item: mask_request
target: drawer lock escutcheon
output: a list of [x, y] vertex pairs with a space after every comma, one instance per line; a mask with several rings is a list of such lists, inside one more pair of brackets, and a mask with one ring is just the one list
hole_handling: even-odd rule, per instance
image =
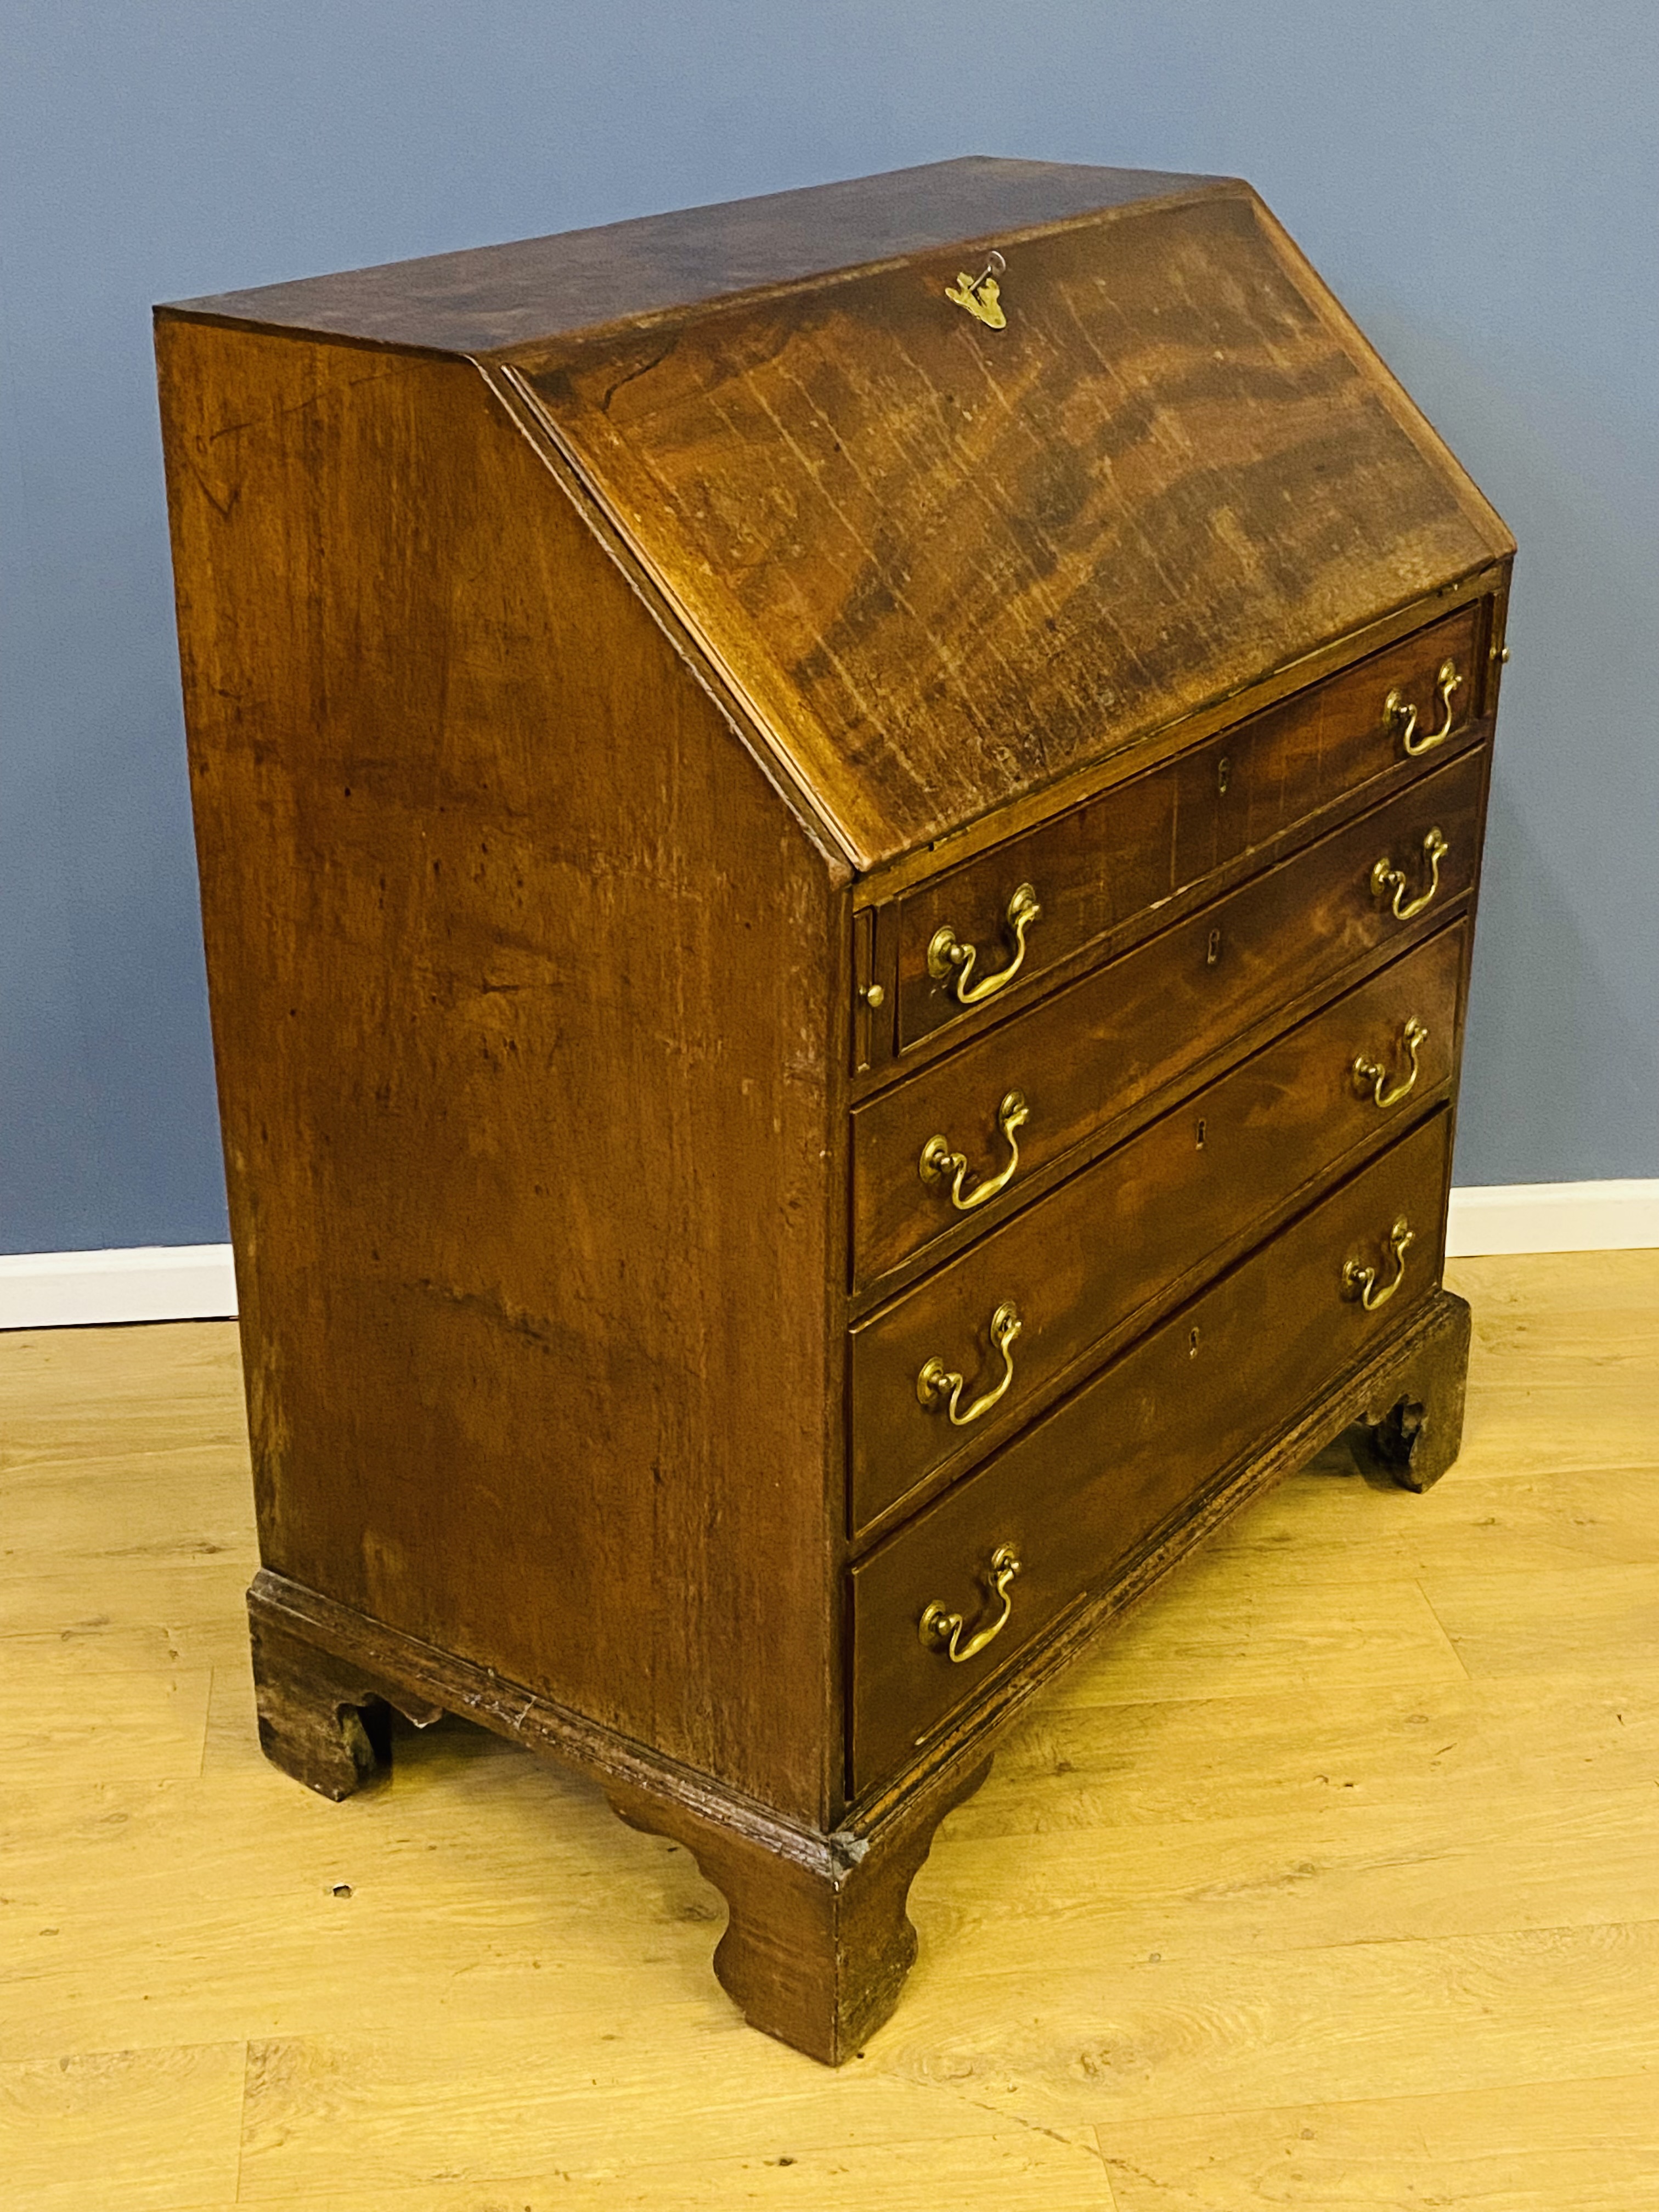
[[952, 1426], [965, 1427], [983, 1416], [999, 1403], [1011, 1388], [1014, 1378], [1012, 1346], [1024, 1325], [1014, 1304], [1006, 1301], [996, 1309], [990, 1323], [991, 1343], [1005, 1364], [1001, 1381], [962, 1411], [959, 1405], [966, 1378], [960, 1373], [946, 1370], [943, 1359], [936, 1356], [927, 1360], [918, 1374], [915, 1389], [919, 1403], [930, 1413], [945, 1404]]
[[1426, 832], [1422, 842], [1422, 851], [1429, 868], [1428, 885], [1414, 898], [1407, 898], [1411, 881], [1404, 870], [1395, 867], [1387, 854], [1375, 862], [1369, 881], [1373, 899], [1389, 902], [1395, 920], [1407, 922], [1423, 912], [1436, 896], [1439, 887], [1440, 867], [1450, 850], [1447, 841], [1437, 826]]
[[1357, 1090], [1362, 1097], [1368, 1093], [1376, 1106], [1385, 1111], [1402, 1103], [1413, 1091], [1419, 1076], [1419, 1052], [1430, 1036], [1426, 1025], [1413, 1015], [1407, 1019], [1401, 1032], [1401, 1045], [1409, 1064], [1404, 1078], [1391, 1084], [1389, 1068], [1360, 1054], [1352, 1063], [1352, 1075]]
[[1000, 1635], [1010, 1618], [1012, 1604], [1008, 1587], [1021, 1571], [1021, 1561], [1012, 1546], [1003, 1545], [995, 1549], [984, 1576], [988, 1595], [1000, 1609], [983, 1626], [977, 1628], [965, 1644], [961, 1641], [965, 1624], [963, 1616], [935, 1601], [929, 1604], [921, 1616], [919, 1636], [925, 1648], [947, 1655], [952, 1664], [964, 1663], [978, 1656]]
[[1405, 1277], [1407, 1250], [1414, 1240], [1415, 1234], [1403, 1216], [1395, 1221], [1386, 1240], [1395, 1270], [1390, 1280], [1378, 1288], [1379, 1268], [1350, 1257], [1342, 1273], [1342, 1288], [1344, 1297], [1359, 1302], [1366, 1311], [1376, 1311], [1386, 1304], [1401, 1287]]
[[1389, 690], [1383, 703], [1384, 724], [1399, 733], [1406, 754], [1416, 758], [1443, 743], [1452, 732], [1454, 723], [1453, 693], [1462, 687], [1463, 680], [1453, 660], [1448, 659], [1440, 664], [1434, 684], [1442, 708], [1440, 725], [1432, 730], [1419, 729], [1419, 709], [1398, 688]]
[[1029, 1119], [1029, 1108], [1023, 1092], [1012, 1091], [1004, 1096], [998, 1110], [997, 1126], [1009, 1149], [1009, 1160], [997, 1174], [967, 1185], [971, 1166], [966, 1154], [955, 1151], [943, 1134], [932, 1136], [921, 1153], [919, 1171], [921, 1181], [931, 1188], [949, 1181], [951, 1203], [957, 1211], [969, 1212], [994, 1198], [1010, 1183], [1020, 1164], [1017, 1134]]
[[935, 981], [946, 983], [948, 994], [964, 1007], [980, 1004], [1006, 988], [1019, 972], [1025, 957], [1027, 932], [1042, 915], [1034, 886], [1029, 882], [1019, 884], [1012, 895], [1006, 913], [1006, 929], [1012, 944], [1012, 958], [1004, 968], [969, 982], [979, 954], [977, 946], [963, 944], [951, 924], [941, 925], [930, 940], [927, 958], [927, 975]]

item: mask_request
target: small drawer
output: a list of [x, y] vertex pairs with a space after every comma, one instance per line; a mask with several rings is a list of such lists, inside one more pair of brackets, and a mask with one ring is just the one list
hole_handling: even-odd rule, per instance
[[1000, 1225], [852, 1333], [849, 1506], [855, 1534], [940, 1467], [982, 1455], [1025, 1420], [1055, 1382], [1146, 1303], [1325, 1175], [1340, 1159], [1435, 1103], [1455, 1070], [1467, 929], [1461, 924], [1436, 936], [1146, 1127], [1079, 1176]]
[[1483, 601], [1395, 644], [1182, 757], [1175, 767], [1179, 783], [1174, 866], [1175, 887], [1194, 883], [1243, 854], [1261, 846], [1319, 808], [1412, 757], [1437, 767], [1443, 746], [1466, 741], [1477, 716], [1481, 670], [1476, 657], [1486, 614]]
[[1228, 1468], [1294, 1419], [1332, 1380], [1377, 1345], [1439, 1280], [1451, 1117], [1443, 1109], [1108, 1367], [853, 1569], [853, 1787], [856, 1794], [902, 1769], [941, 1726], [1081, 1601], [1106, 1595], [1148, 1544], [1179, 1523]]
[[1228, 1048], [1234, 1039], [1384, 946], [1429, 931], [1475, 880], [1486, 753], [1463, 752], [1449, 765], [1156, 938], [1048, 998], [855, 1109], [853, 1117], [854, 1286], [868, 1285], [969, 1218], [983, 1226], [1013, 1206], [1029, 1176], [1091, 1139], [1159, 1086]]
[[1289, 698], [1158, 769], [1123, 785], [927, 884], [900, 902], [897, 931], [897, 1039], [901, 1051], [969, 1012], [995, 1012], [1005, 992], [1014, 990], [1224, 865], [1413, 756], [1432, 761], [1439, 746], [1467, 738], [1476, 713], [1480, 675], [1475, 656], [1486, 613], [1482, 601]]

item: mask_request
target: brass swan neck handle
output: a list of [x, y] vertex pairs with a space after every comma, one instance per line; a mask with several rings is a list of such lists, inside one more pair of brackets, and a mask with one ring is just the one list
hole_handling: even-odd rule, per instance
[[942, 1133], [930, 1138], [921, 1155], [919, 1171], [922, 1182], [933, 1188], [948, 1181], [950, 1202], [957, 1211], [969, 1212], [996, 1197], [1010, 1183], [1019, 1165], [1018, 1134], [1029, 1119], [1029, 1109], [1024, 1094], [1017, 1090], [1006, 1092], [998, 1109], [997, 1127], [1010, 1151], [1006, 1163], [995, 1175], [968, 1182], [972, 1170], [967, 1155], [954, 1150]]
[[1020, 971], [1025, 956], [1027, 931], [1042, 917], [1042, 908], [1033, 885], [1026, 881], [1015, 888], [1006, 911], [1006, 929], [1012, 942], [1012, 957], [1004, 968], [969, 982], [978, 957], [978, 947], [963, 943], [950, 923], [941, 925], [930, 940], [927, 958], [927, 973], [934, 981], [945, 983], [948, 992], [963, 1007], [980, 1004], [1007, 987]]
[[1366, 1311], [1375, 1311], [1387, 1304], [1402, 1285], [1406, 1271], [1405, 1254], [1416, 1237], [1403, 1215], [1394, 1223], [1386, 1242], [1395, 1269], [1392, 1277], [1381, 1289], [1377, 1287], [1380, 1269], [1350, 1257], [1343, 1268], [1342, 1283], [1343, 1297], [1358, 1302]]
[[965, 1644], [962, 1640], [965, 1620], [961, 1613], [950, 1612], [940, 1601], [931, 1602], [923, 1611], [919, 1626], [920, 1639], [925, 1647], [947, 1656], [952, 1664], [962, 1664], [975, 1657], [1003, 1632], [1012, 1611], [1009, 1586], [1022, 1571], [1021, 1561], [1012, 1546], [1001, 1545], [994, 1553], [983, 1578], [990, 1596], [1000, 1608], [988, 1624], [977, 1629]]
[[1420, 1074], [1419, 1054], [1430, 1034], [1425, 1024], [1414, 1015], [1408, 1017], [1401, 1030], [1401, 1045], [1408, 1060], [1408, 1070], [1401, 1079], [1390, 1084], [1389, 1068], [1361, 1054], [1352, 1063], [1352, 1074], [1357, 1089], [1362, 1097], [1369, 1093], [1374, 1105], [1385, 1111], [1402, 1103], [1413, 1091]]
[[1422, 852], [1429, 865], [1429, 883], [1418, 896], [1407, 899], [1410, 882], [1405, 871], [1395, 866], [1386, 854], [1375, 863], [1370, 879], [1372, 897], [1389, 902], [1395, 920], [1407, 922], [1423, 912], [1438, 894], [1441, 865], [1450, 850], [1448, 842], [1437, 826], [1430, 828], [1422, 842]]
[[1455, 716], [1451, 696], [1462, 686], [1464, 680], [1453, 660], [1448, 659], [1441, 663], [1435, 679], [1435, 689], [1442, 705], [1440, 725], [1431, 731], [1419, 728], [1419, 708], [1397, 688], [1389, 690], [1382, 706], [1385, 724], [1398, 732], [1407, 755], [1418, 757], [1443, 743], [1453, 732]]
[[1024, 1324], [1012, 1301], [998, 1305], [990, 1322], [990, 1337], [994, 1350], [1000, 1354], [1004, 1370], [1000, 1381], [963, 1410], [959, 1404], [966, 1382], [963, 1374], [945, 1369], [943, 1359], [936, 1356], [927, 1360], [916, 1376], [915, 1392], [919, 1403], [930, 1413], [945, 1404], [952, 1426], [965, 1427], [990, 1412], [1005, 1396], [1014, 1381], [1012, 1347]]

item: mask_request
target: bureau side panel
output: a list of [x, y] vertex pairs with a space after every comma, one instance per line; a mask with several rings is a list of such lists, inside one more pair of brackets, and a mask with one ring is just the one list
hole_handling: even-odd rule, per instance
[[825, 1285], [843, 1279], [831, 1008], [845, 1006], [843, 891], [472, 368], [162, 319], [158, 337], [206, 938], [264, 1562], [282, 1573], [556, 1699], [799, 1818], [821, 1819], [837, 1763], [828, 1723], [837, 1668], [825, 1468], [839, 1459], [839, 1389]]

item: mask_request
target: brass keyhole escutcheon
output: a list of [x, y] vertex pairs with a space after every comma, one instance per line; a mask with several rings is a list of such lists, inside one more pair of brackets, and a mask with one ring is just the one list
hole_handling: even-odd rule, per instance
[[1006, 272], [1006, 262], [1000, 252], [993, 249], [988, 255], [985, 268], [976, 278], [959, 270], [956, 285], [945, 287], [945, 296], [991, 330], [1001, 330], [1006, 326], [1006, 314], [1000, 304], [999, 276]]

